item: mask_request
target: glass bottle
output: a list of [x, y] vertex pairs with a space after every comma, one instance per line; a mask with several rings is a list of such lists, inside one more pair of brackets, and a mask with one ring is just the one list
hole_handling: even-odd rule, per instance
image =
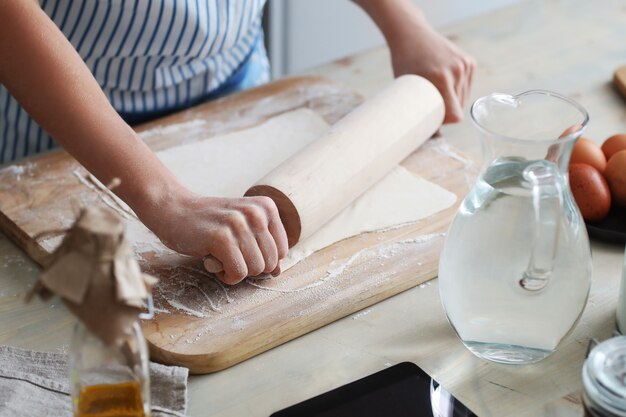
[[626, 253], [623, 261], [622, 270], [621, 283], [620, 281], [619, 293], [616, 311], [616, 323], [617, 331], [622, 335], [626, 334]]
[[588, 113], [574, 101], [559, 94], [543, 90], [533, 90], [515, 96], [496, 93], [478, 99], [471, 108], [472, 119], [481, 133], [484, 159], [483, 168], [474, 186], [460, 206], [448, 232], [439, 263], [439, 281], [440, 295], [448, 320], [466, 347], [478, 356], [495, 362], [517, 364], [537, 362], [554, 352], [578, 321], [585, 307], [590, 288], [592, 267], [590, 247], [585, 225], [568, 185], [567, 170], [573, 145], [588, 123]]
[[148, 348], [138, 321], [131, 326], [131, 332], [121, 346], [108, 345], [88, 330], [85, 325], [79, 322], [76, 326], [73, 337], [70, 355], [70, 379], [72, 387], [72, 400], [75, 417], [148, 417], [150, 413], [150, 389]]
[[585, 417], [626, 417], [626, 381], [624, 377], [626, 373], [626, 336], [619, 336], [607, 340], [599, 344], [592, 349], [583, 366], [582, 376], [583, 382], [583, 404]]

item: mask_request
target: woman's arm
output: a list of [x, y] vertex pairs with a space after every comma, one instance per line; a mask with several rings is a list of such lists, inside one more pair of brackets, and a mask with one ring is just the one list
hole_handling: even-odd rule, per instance
[[469, 95], [474, 70], [476, 65], [474, 59], [462, 51], [447, 39], [435, 31], [428, 23], [420, 10], [413, 4], [412, 0], [353, 0], [365, 10], [380, 29], [385, 37], [392, 55], [392, 64], [395, 76], [411, 73], [423, 76], [431, 81], [441, 93], [444, 99], [446, 110], [444, 123], [459, 122], [463, 116], [462, 106]]
[[167, 246], [184, 254], [199, 257], [212, 254], [224, 264], [225, 272], [220, 278], [229, 283], [236, 283], [247, 275], [257, 275], [264, 272], [280, 273], [278, 261], [286, 255], [287, 245], [286, 235], [274, 203], [268, 198], [223, 199], [197, 196], [187, 190], [117, 114], [85, 64], [70, 43], [39, 6], [37, 1], [0, 1], [0, 83], [6, 87], [33, 119], [73, 156], [101, 181], [106, 184], [118, 177], [122, 184], [114, 191], [132, 207], [139, 217]]

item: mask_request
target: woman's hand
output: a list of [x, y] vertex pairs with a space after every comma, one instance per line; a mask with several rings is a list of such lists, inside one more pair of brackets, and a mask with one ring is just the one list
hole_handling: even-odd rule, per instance
[[446, 108], [444, 123], [453, 123], [461, 121], [463, 117], [463, 107], [469, 94], [473, 79], [473, 75], [476, 64], [473, 58], [467, 54], [446, 38], [427, 25], [420, 25], [414, 24], [405, 28], [406, 34], [403, 38], [390, 45], [394, 75], [414, 74], [422, 76], [432, 82], [442, 95]]
[[236, 284], [248, 276], [255, 276], [265, 273], [280, 274], [280, 260], [286, 256], [288, 248], [287, 237], [274, 202], [266, 197], [220, 198], [198, 196], [184, 190], [175, 197], [159, 204], [159, 209], [145, 216], [144, 223], [170, 248], [180, 253], [197, 257], [211, 255], [221, 262], [224, 270], [217, 274], [219, 279], [228, 284]]
[[391, 52], [394, 75], [414, 74], [422, 76], [432, 82], [440, 92], [444, 100], [446, 112], [444, 123], [454, 123], [463, 119], [463, 106], [468, 97], [476, 65], [475, 60], [433, 29], [420, 11], [411, 0], [353, 0], [367, 12], [381, 30], [386, 39]]

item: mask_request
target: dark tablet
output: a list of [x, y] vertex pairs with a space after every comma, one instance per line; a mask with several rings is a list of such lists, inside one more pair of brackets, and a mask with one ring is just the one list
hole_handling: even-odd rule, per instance
[[353, 382], [277, 412], [273, 413], [271, 417], [343, 417], [347, 416], [372, 417], [475, 417], [475, 414], [453, 397], [441, 386], [416, 365], [409, 362], [404, 362]]

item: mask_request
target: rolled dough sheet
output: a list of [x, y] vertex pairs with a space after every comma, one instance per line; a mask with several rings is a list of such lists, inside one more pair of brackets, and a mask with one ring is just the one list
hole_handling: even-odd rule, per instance
[[[222, 197], [241, 197], [249, 187], [299, 150], [323, 134], [330, 126], [318, 115], [309, 109], [299, 109], [275, 117], [256, 127], [161, 151], [156, 154], [175, 174], [179, 179], [193, 191], [199, 194]], [[393, 171], [355, 201], [316, 233], [293, 247], [288, 256], [282, 263], [282, 269], [286, 270], [314, 252], [341, 240], [365, 232], [389, 228], [400, 224], [414, 222], [450, 207], [456, 200], [455, 194], [414, 174], [399, 165]]]

